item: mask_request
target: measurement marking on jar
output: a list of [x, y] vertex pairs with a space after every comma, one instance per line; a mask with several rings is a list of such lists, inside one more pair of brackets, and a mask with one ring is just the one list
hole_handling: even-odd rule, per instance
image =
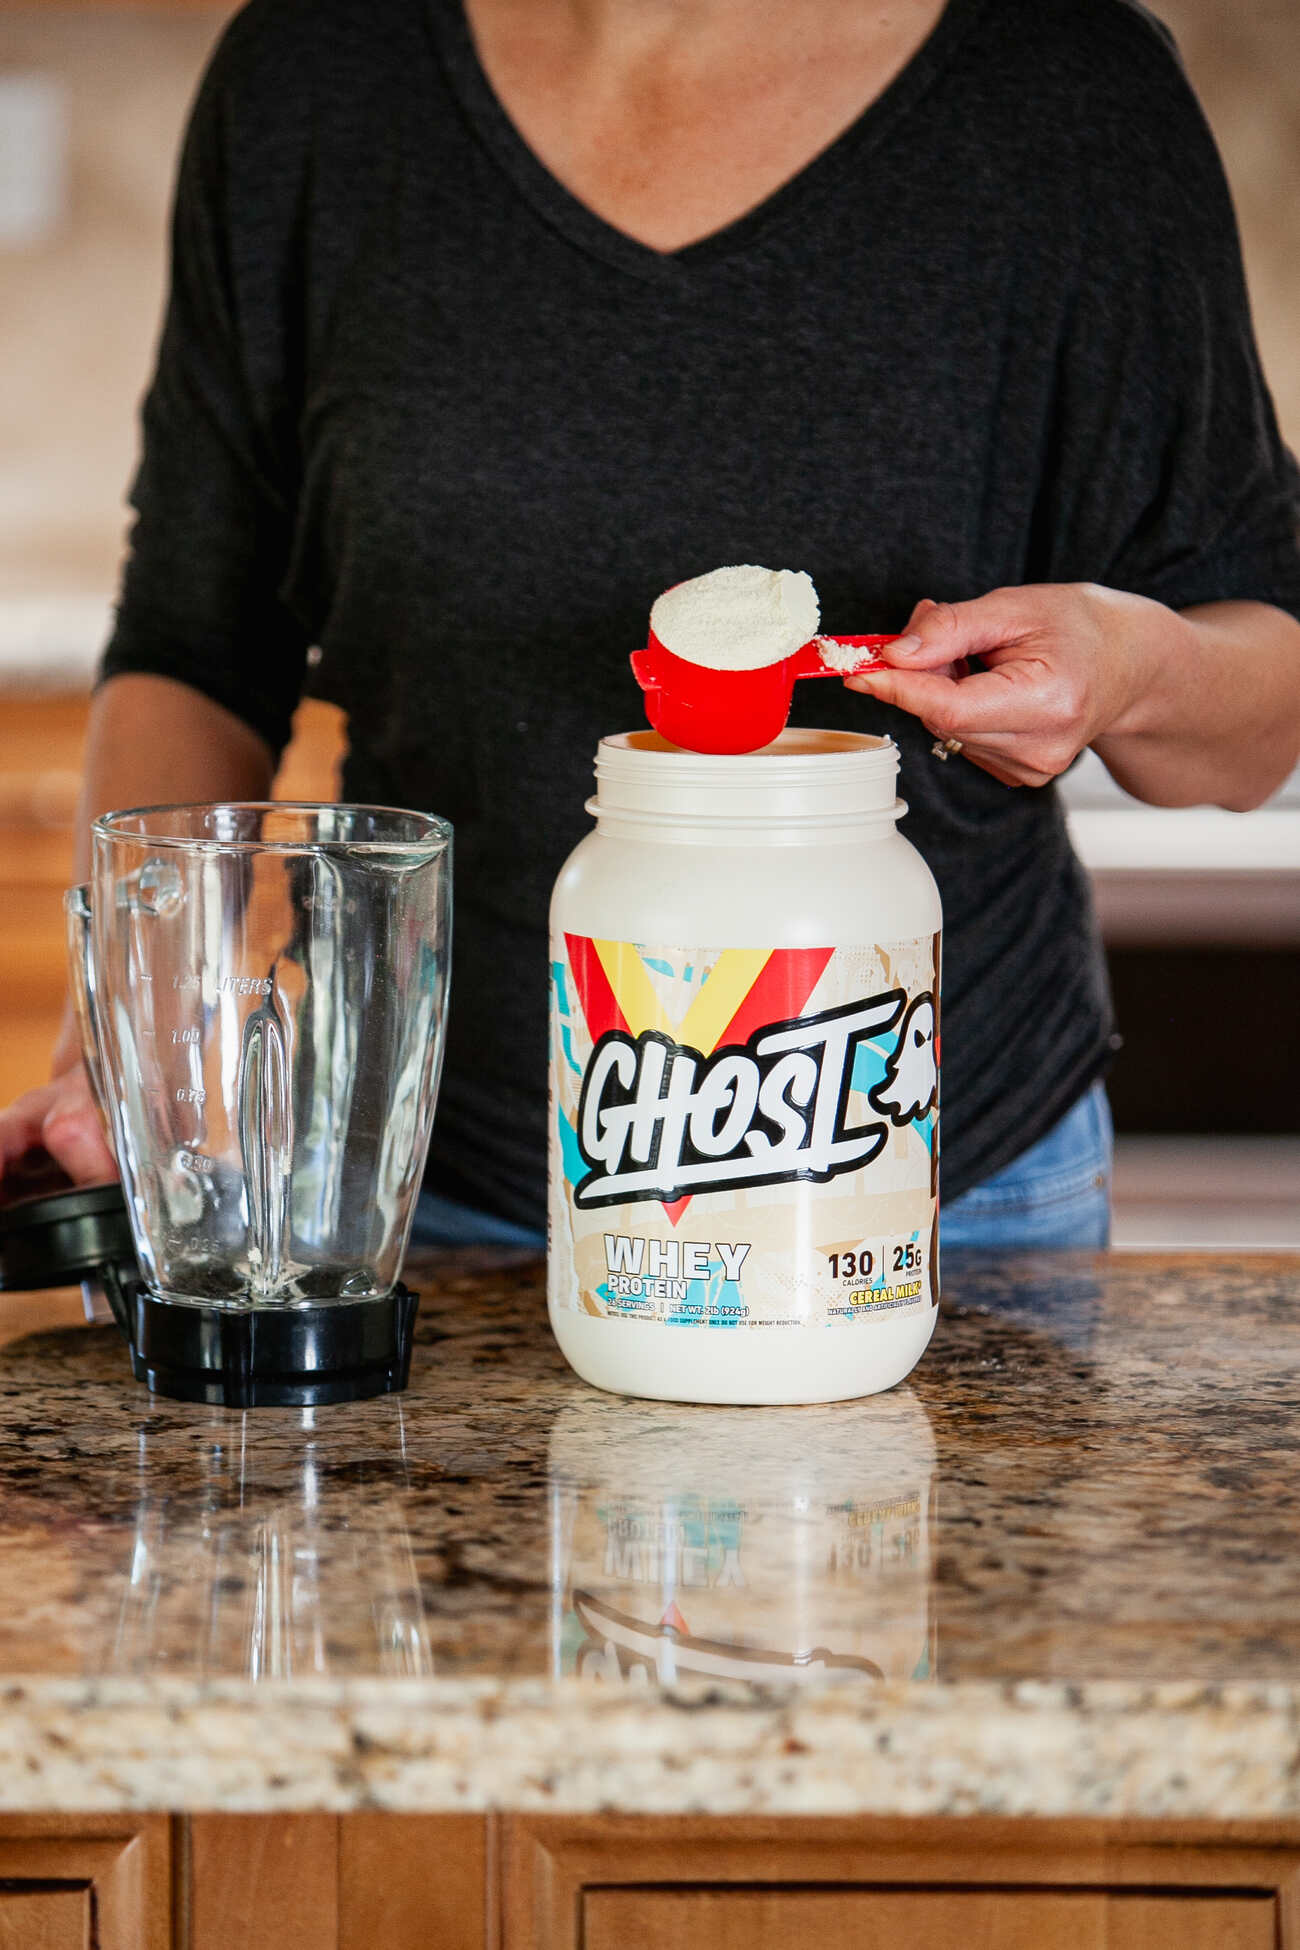
[[201, 1032], [198, 1028], [188, 1028], [171, 1031], [171, 1041], [173, 1045], [193, 1046], [199, 1044]]
[[184, 1169], [200, 1173], [210, 1173], [215, 1169], [216, 1163], [214, 1159], [199, 1152], [182, 1150], [178, 1154], [178, 1164]]
[[201, 988], [201, 977], [197, 972], [173, 975], [171, 986], [174, 991], [185, 992], [195, 991]]
[[267, 996], [272, 992], [273, 984], [271, 978], [257, 978], [231, 975], [224, 978], [221, 984], [221, 992], [241, 996]]
[[175, 1101], [179, 1103], [202, 1104], [206, 1099], [206, 1090], [199, 1088], [185, 1087], [175, 1090]]

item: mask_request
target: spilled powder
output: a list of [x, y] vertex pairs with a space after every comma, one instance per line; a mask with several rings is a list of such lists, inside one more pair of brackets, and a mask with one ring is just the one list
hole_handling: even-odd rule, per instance
[[832, 637], [817, 636], [816, 646], [827, 668], [841, 674], [849, 674], [860, 669], [868, 669], [878, 666], [882, 661], [878, 652], [861, 645], [843, 643]]

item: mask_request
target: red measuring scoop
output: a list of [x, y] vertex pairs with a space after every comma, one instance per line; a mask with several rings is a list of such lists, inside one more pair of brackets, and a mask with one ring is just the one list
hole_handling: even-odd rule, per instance
[[[734, 754], [752, 751], [773, 741], [785, 727], [791, 706], [794, 681], [799, 678], [842, 677], [880, 665], [879, 648], [897, 639], [892, 635], [826, 636], [809, 641], [784, 659], [755, 669], [718, 670], [676, 657], [650, 630], [647, 649], [631, 653], [631, 668], [644, 694], [646, 716], [651, 726], [666, 740], [684, 749], [703, 753]], [[861, 650], [861, 659], [847, 671], [829, 668], [817, 647], [821, 641]]]

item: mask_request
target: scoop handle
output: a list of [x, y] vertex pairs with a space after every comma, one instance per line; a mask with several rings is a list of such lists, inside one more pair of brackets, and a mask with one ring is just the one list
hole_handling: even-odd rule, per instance
[[[834, 635], [824, 634], [802, 646], [790, 659], [794, 677], [844, 677], [859, 669], [870, 669], [881, 662], [878, 652], [882, 646], [897, 640], [896, 634]], [[862, 650], [861, 660], [848, 671], [834, 669], [825, 662], [819, 647], [821, 643], [830, 643]]]

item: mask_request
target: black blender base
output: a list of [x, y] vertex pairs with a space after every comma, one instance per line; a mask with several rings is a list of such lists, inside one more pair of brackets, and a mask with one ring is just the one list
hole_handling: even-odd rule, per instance
[[233, 1408], [318, 1406], [365, 1399], [407, 1388], [418, 1295], [400, 1284], [384, 1298], [292, 1307], [238, 1310], [162, 1300], [136, 1279], [108, 1294], [129, 1347], [134, 1374], [154, 1395]]

